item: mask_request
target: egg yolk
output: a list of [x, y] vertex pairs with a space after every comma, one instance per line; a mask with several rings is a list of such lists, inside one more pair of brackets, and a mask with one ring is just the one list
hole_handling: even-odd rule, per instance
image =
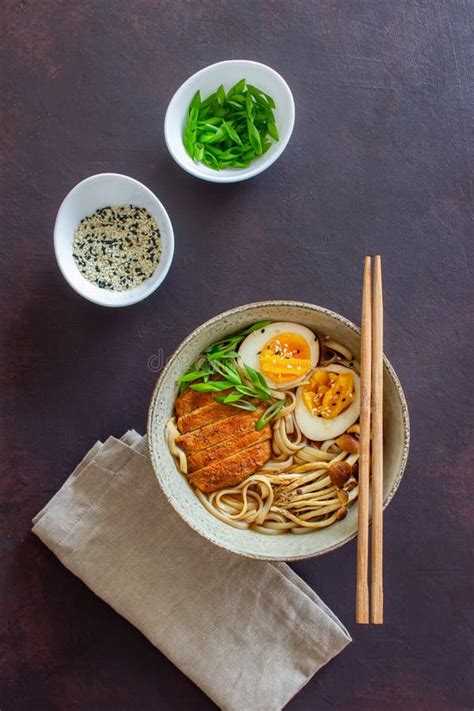
[[310, 358], [311, 354], [309, 345], [305, 338], [295, 333], [281, 333], [267, 341], [263, 347], [260, 354], [259, 363], [260, 369], [263, 374], [274, 381], [280, 383], [289, 382], [304, 375], [311, 367], [311, 362]]
[[310, 383], [303, 388], [303, 400], [307, 408], [311, 414], [320, 416], [326, 419], [333, 419], [346, 409], [351, 405], [355, 397], [354, 388], [354, 379], [352, 373], [348, 372], [339, 373], [324, 371], [315, 371], [311, 377]]

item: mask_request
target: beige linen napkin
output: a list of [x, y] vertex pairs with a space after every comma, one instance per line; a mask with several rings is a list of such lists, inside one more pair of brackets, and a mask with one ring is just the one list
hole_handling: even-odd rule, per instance
[[316, 672], [351, 641], [348, 632], [312, 590], [285, 564], [274, 564], [243, 558], [220, 549], [202, 538], [182, 522], [162, 494], [147, 454], [146, 439], [131, 430], [120, 440], [110, 437], [104, 444], [97, 442], [59, 491], [33, 521], [33, 531], [55, 554], [61, 562], [118, 612], [134, 625], [220, 707], [228, 711], [275, 711], [281, 709]]

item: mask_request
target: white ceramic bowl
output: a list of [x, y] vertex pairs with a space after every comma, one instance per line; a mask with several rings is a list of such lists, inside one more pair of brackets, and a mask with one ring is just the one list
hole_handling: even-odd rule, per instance
[[[172, 412], [177, 389], [176, 380], [209, 344], [259, 320], [291, 321], [302, 324], [321, 334], [328, 335], [347, 345], [358, 357], [360, 344], [360, 333], [358, 328], [344, 317], [315, 305], [289, 301], [271, 301], [245, 305], [219, 315], [199, 327], [184, 340], [167, 363], [156, 385], [150, 405], [148, 419], [148, 437], [152, 463], [159, 482], [166, 496], [179, 515], [197, 532], [214, 543], [230, 551], [257, 559], [278, 560], [295, 560], [323, 554], [342, 546], [357, 534], [357, 503], [351, 507], [346, 518], [328, 527], [302, 535], [287, 534], [271, 536], [231, 527], [212, 516], [199, 501], [185, 478], [178, 470], [166, 444], [165, 425]], [[409, 445], [409, 419], [405, 398], [399, 381], [390, 363], [384, 360], [384, 506], [388, 504], [397, 489], [405, 468]]]
[[[136, 180], [125, 175], [110, 173], [104, 173], [89, 177], [76, 185], [64, 199], [57, 214], [54, 230], [54, 248], [59, 267], [64, 277], [71, 287], [83, 297], [97, 304], [112, 307], [119, 307], [134, 304], [146, 298], [161, 284], [169, 270], [174, 252], [174, 238], [172, 226], [166, 210], [156, 196], [146, 187]], [[73, 258], [72, 245], [75, 231], [80, 221], [100, 208], [112, 205], [124, 205], [130, 204], [145, 208], [155, 219], [160, 230], [162, 251], [160, 261], [152, 276], [136, 288], [121, 292], [103, 289], [89, 282], [80, 272]]]
[[[164, 131], [166, 144], [173, 158], [184, 170], [197, 177], [211, 182], [230, 183], [245, 180], [262, 172], [277, 160], [284, 150], [292, 134], [295, 116], [294, 100], [289, 87], [285, 81], [276, 71], [261, 63], [245, 60], [228, 60], [208, 66], [190, 77], [176, 92], [170, 102], [165, 116]], [[216, 171], [194, 161], [186, 153], [183, 143], [183, 131], [190, 103], [196, 91], [200, 90], [203, 98], [214, 92], [222, 83], [226, 91], [243, 78], [272, 96], [276, 104], [275, 119], [280, 138], [265, 154], [254, 161], [245, 169], [225, 169]]]

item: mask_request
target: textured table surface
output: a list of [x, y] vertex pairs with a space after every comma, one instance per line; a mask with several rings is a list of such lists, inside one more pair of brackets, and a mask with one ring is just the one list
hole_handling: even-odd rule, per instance
[[[1, 569], [2, 619], [1, 711], [212, 709], [212, 703], [136, 631], [72, 576], [30, 532], [30, 522], [92, 442], [132, 427], [142, 431], [158, 358], [168, 356], [193, 327], [224, 309], [249, 301], [282, 297], [319, 303], [358, 321], [363, 254], [381, 252], [385, 268], [386, 350], [406, 390], [412, 421], [412, 446], [406, 476], [386, 515], [386, 625], [367, 628], [354, 625], [355, 541], [330, 555], [293, 566], [345, 621], [355, 642], [324, 669], [291, 702], [288, 709], [471, 709], [474, 704], [468, 631], [473, 595], [469, 536], [472, 531], [472, 359], [469, 343], [472, 326], [471, 254], [472, 158], [472, 2], [415, 0], [215, 2], [92, 0], [81, 2], [6, 0], [1, 8], [1, 184], [2, 212], [0, 310], [2, 337]], [[84, 301], [66, 285], [55, 264], [51, 232], [59, 203], [72, 186], [88, 175], [105, 171], [123, 172], [145, 182], [164, 202], [175, 228], [176, 254], [168, 279], [150, 299], [127, 310], [106, 310]], [[229, 186], [200, 182], [177, 168], [166, 151], [162, 131], [165, 108], [174, 91], [190, 74], [217, 60], [242, 57], [263, 61], [284, 74], [297, 102], [295, 131], [285, 154], [272, 168], [254, 180]]]

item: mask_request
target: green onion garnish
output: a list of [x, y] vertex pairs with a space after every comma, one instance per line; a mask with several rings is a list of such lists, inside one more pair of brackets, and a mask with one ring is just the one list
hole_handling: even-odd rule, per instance
[[196, 92], [190, 104], [183, 135], [183, 143], [186, 151], [193, 160], [215, 170], [226, 168], [245, 168], [254, 160], [264, 154], [279, 137], [274, 115], [275, 103], [271, 96], [242, 79], [226, 93], [222, 85], [203, 101], [199, 90]]

